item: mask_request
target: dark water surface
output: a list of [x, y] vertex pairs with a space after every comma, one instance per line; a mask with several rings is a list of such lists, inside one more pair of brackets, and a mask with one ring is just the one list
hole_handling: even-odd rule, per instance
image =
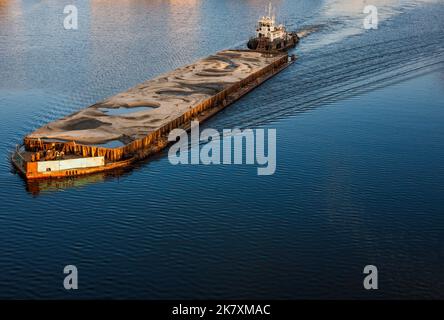
[[[274, 1], [278, 16], [291, 27], [309, 33], [295, 51], [300, 58], [297, 63], [201, 126], [205, 128], [277, 128], [277, 170], [274, 176], [257, 176], [255, 166], [171, 166], [165, 152], [129, 171], [71, 180], [26, 184], [12, 169], [7, 156], [24, 135], [38, 127], [159, 74], [223, 49], [241, 46], [250, 35], [257, 17], [263, 14], [268, 1], [71, 1], [79, 7], [79, 31], [63, 30], [63, 5], [58, 1], [0, 1], [0, 204], [0, 298], [374, 298], [444, 298], [444, 12], [443, 1], [373, 1], [380, 11], [380, 29], [366, 31], [362, 27], [364, 1]], [[369, 263], [379, 267], [379, 291], [369, 292], [362, 289], [362, 269]], [[63, 289], [63, 266], [74, 263], [79, 269], [79, 291], [69, 293]]]

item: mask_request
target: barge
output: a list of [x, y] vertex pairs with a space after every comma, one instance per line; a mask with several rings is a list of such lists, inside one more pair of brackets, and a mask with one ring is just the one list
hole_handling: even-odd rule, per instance
[[168, 145], [168, 133], [175, 128], [189, 129], [192, 120], [203, 121], [229, 105], [271, 77], [283, 70], [295, 61], [295, 56], [289, 56], [287, 52], [272, 51], [268, 52], [249, 50], [225, 50], [191, 64], [144, 82], [132, 88], [40, 128], [25, 137], [21, 146], [17, 146], [11, 157], [12, 163], [25, 178], [30, 180], [50, 178], [61, 178], [77, 176], [127, 167], [139, 160], [158, 152]]

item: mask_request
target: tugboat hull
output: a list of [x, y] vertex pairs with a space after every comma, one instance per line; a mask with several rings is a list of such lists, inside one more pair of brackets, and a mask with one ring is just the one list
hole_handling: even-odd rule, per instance
[[295, 47], [298, 43], [300, 39], [297, 34], [293, 32], [294, 33], [289, 33], [289, 37], [286, 40], [282, 39], [276, 39], [273, 41], [271, 41], [267, 38], [250, 38], [246, 46], [251, 50], [267, 52], [272, 51], [285, 51]]

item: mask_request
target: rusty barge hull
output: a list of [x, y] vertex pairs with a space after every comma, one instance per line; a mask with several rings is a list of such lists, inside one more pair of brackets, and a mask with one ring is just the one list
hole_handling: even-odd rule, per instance
[[[142, 83], [137, 86], [40, 128], [25, 137], [23, 142], [24, 150], [17, 150], [12, 157], [13, 164], [26, 179], [62, 178], [83, 175], [126, 167], [137, 161], [160, 151], [168, 145], [167, 137], [170, 131], [177, 128], [188, 129], [192, 120], [202, 121], [212, 116], [290, 65], [296, 59], [285, 53], [268, 53], [246, 50], [226, 50], [191, 64]], [[70, 159], [98, 159], [104, 162], [96, 166], [91, 164], [81, 168], [69, 167]], [[68, 160], [53, 159], [53, 153], [63, 154]], [[115, 115], [110, 111], [125, 109], [126, 113]], [[54, 168], [55, 161], [66, 161], [64, 165]], [[117, 147], [107, 147], [114, 142], [122, 145]]]

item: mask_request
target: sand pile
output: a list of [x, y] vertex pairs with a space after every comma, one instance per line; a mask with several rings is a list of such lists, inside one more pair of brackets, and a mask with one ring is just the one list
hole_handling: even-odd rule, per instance
[[142, 83], [128, 90], [59, 120], [46, 125], [27, 136], [31, 138], [36, 138], [66, 141], [75, 141], [82, 144], [106, 145], [112, 142], [119, 142], [125, 144], [143, 137], [183, 114], [192, 107], [213, 96], [224, 89], [269, 65], [281, 57], [262, 54], [257, 52], [227, 50], [200, 60], [190, 65], [185, 66]]

